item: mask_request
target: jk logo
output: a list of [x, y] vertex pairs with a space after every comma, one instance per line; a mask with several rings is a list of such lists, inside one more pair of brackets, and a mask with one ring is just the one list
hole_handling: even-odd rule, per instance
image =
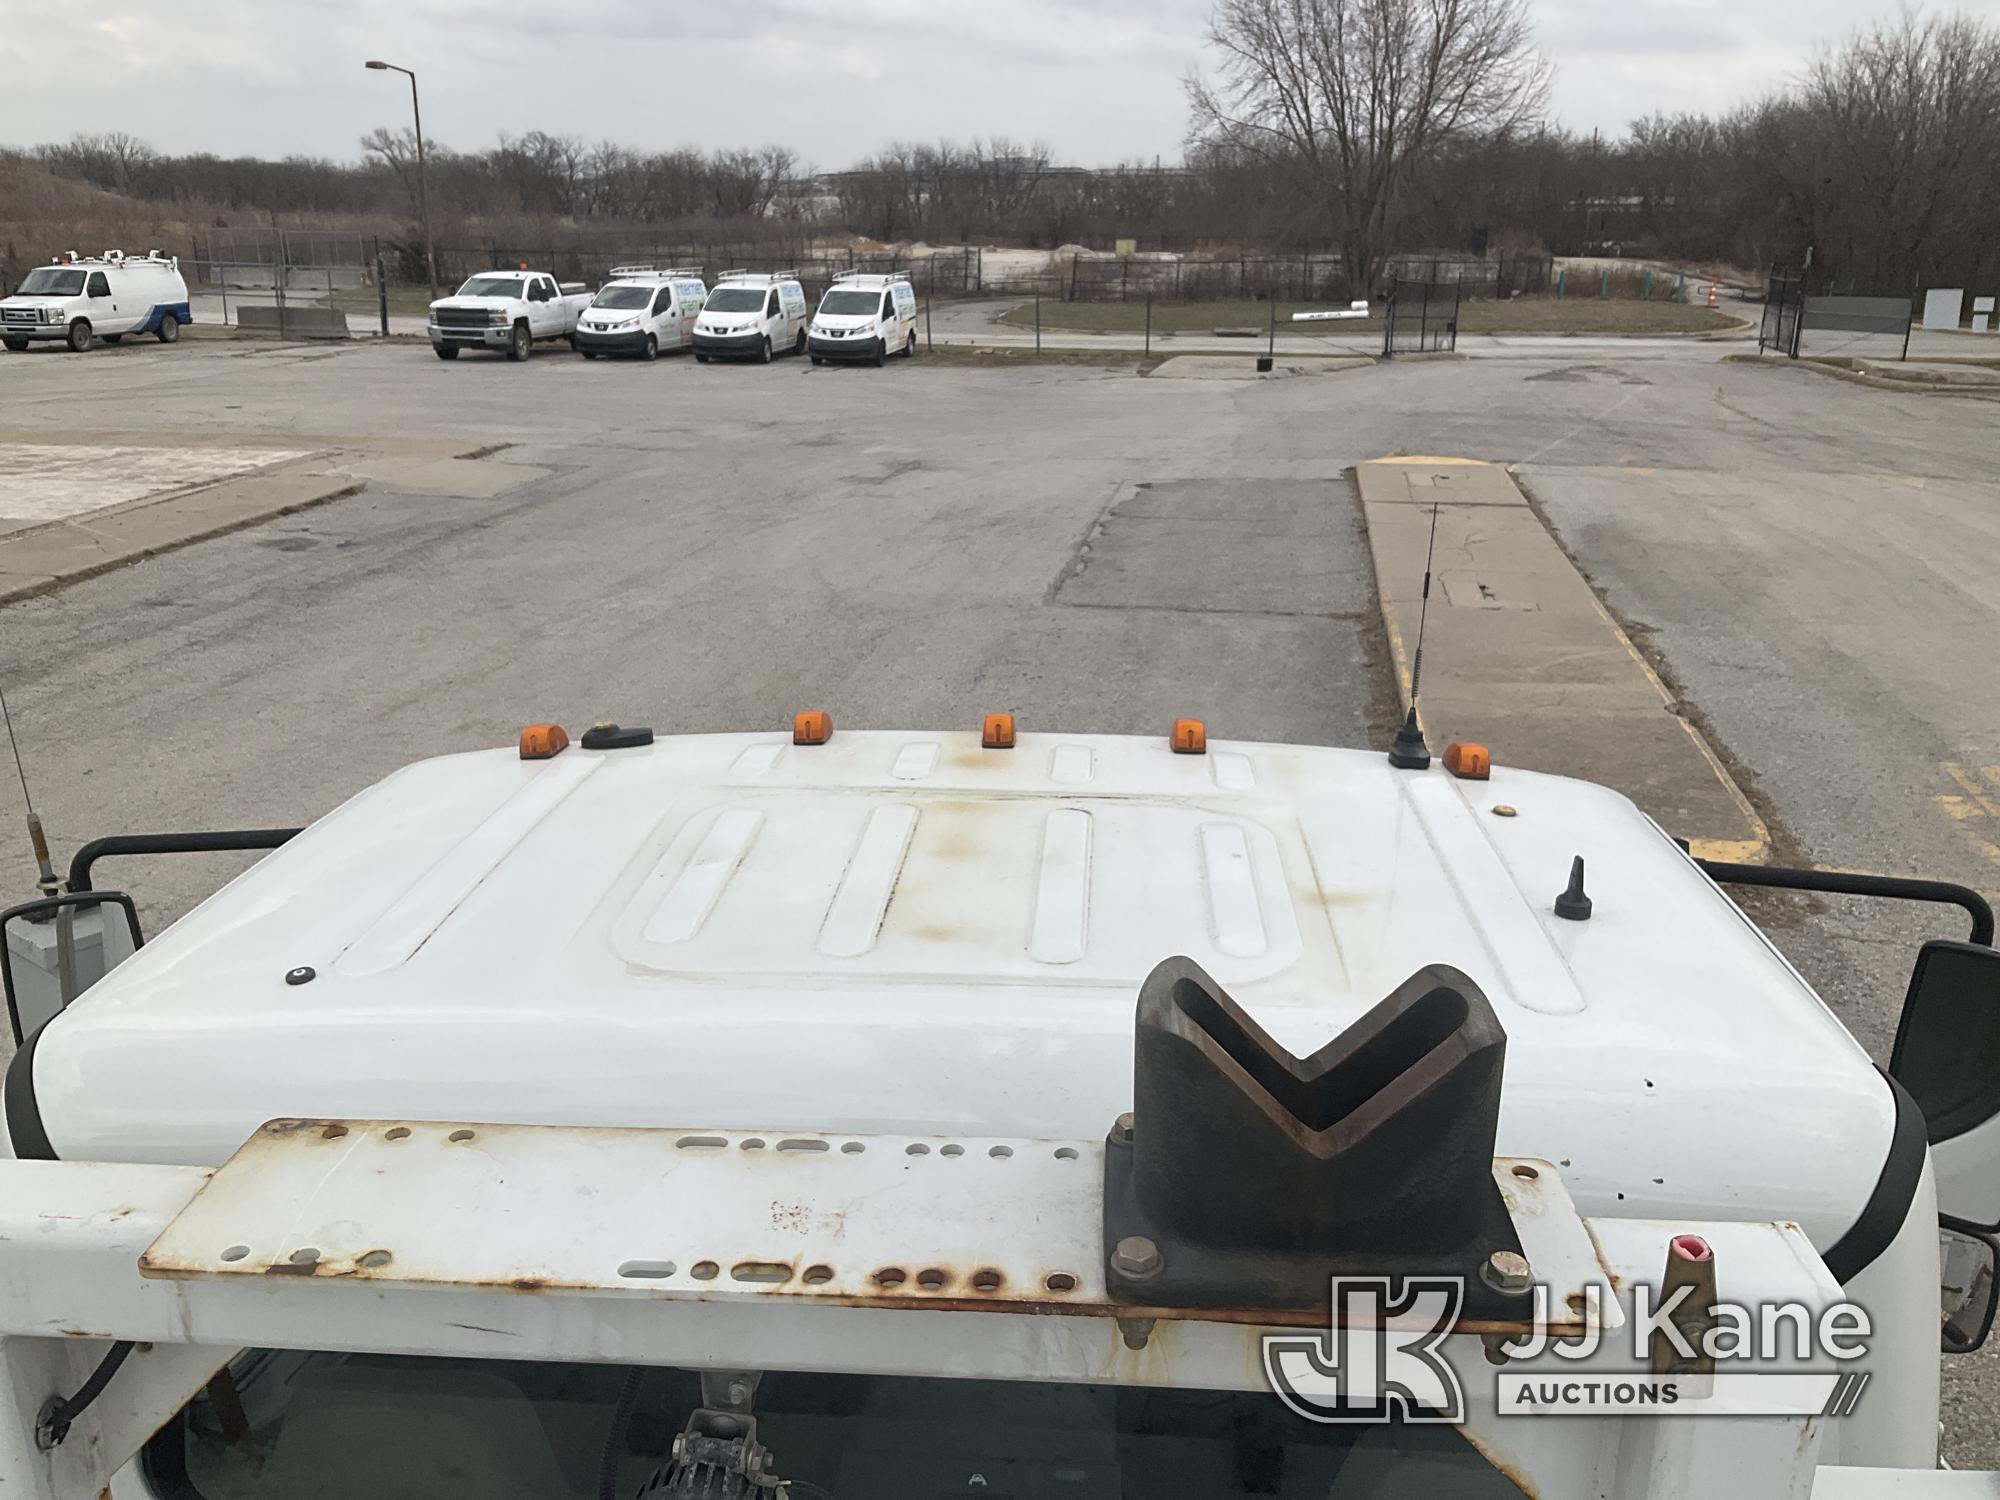
[[1463, 1419], [1464, 1399], [1460, 1381], [1438, 1347], [1458, 1319], [1464, 1296], [1463, 1282], [1448, 1278], [1336, 1278], [1331, 1281], [1331, 1326], [1327, 1334], [1266, 1335], [1261, 1343], [1265, 1370], [1271, 1389], [1296, 1415], [1321, 1423], [1376, 1423], [1398, 1418], [1411, 1422], [1457, 1423]]

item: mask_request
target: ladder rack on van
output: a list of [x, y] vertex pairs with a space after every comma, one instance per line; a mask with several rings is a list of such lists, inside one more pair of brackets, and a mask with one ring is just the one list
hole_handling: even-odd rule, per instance
[[908, 283], [911, 279], [910, 274], [907, 270], [897, 270], [884, 273], [855, 271], [852, 270], [833, 274], [832, 281], [838, 283], [846, 281], [875, 280], [885, 284], [899, 281]]
[[785, 268], [768, 272], [755, 272], [743, 267], [721, 271], [718, 275], [717, 282], [732, 281], [755, 281], [767, 283], [775, 283], [800, 278], [797, 268]]
[[117, 266], [128, 264], [150, 264], [178, 268], [178, 257], [169, 255], [156, 248], [148, 251], [144, 256], [128, 255], [120, 249], [108, 249], [96, 256], [85, 256], [72, 249], [63, 254], [51, 256], [49, 263], [53, 265], [94, 265]]

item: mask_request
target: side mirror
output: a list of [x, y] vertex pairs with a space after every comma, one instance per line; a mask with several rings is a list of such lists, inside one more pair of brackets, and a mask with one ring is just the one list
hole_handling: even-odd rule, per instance
[[1925, 944], [1919, 954], [1902, 1009], [1889, 1071], [1911, 1094], [1925, 1117], [1929, 1138], [1934, 1144], [1964, 1134], [2000, 1114], [2000, 950], [1969, 943], [1935, 940]]
[[118, 964], [144, 944], [134, 900], [120, 891], [84, 891], [38, 899], [0, 912], [0, 984], [4, 989], [9, 1027], [16, 1046]]
[[1914, 1099], [1925, 1119], [1941, 1214], [1987, 1232], [2000, 1230], [2000, 951], [1970, 942], [1931, 941], [1920, 950], [1900, 1018], [1889, 1071]]
[[1994, 1320], [1996, 1305], [1996, 1267], [2000, 1267], [2000, 1243], [1992, 1236], [1952, 1219], [1940, 1222], [1941, 1290], [1941, 1348], [1943, 1353], [1960, 1354], [1974, 1352], [1984, 1344]]

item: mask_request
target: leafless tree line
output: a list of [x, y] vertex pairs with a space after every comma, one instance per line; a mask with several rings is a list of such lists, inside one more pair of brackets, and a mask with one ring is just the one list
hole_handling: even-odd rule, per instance
[[[764, 225], [793, 242], [848, 231], [886, 241], [1110, 246], [1119, 237], [1153, 248], [1337, 255], [1358, 287], [1373, 281], [1388, 254], [1409, 251], [1607, 253], [1753, 266], [1814, 254], [1815, 280], [1871, 292], [2000, 282], [2000, 26], [1968, 16], [1898, 16], [1821, 51], [1798, 79], [1724, 115], [1646, 116], [1616, 141], [1566, 132], [1545, 120], [1548, 66], [1534, 46], [1528, 0], [1218, 0], [1210, 23], [1217, 67], [1188, 81], [1191, 130], [1181, 162], [1070, 169], [1042, 142], [894, 143], [846, 172], [819, 173], [786, 147], [648, 152], [536, 130], [469, 153], [427, 140], [431, 201], [443, 238], [462, 231], [470, 243], [509, 218], [631, 228]], [[416, 216], [412, 133], [380, 129], [364, 138], [359, 162], [159, 155], [128, 134], [86, 135], [27, 153], [45, 171], [169, 210], [187, 225], [269, 220], [274, 213], [403, 235]]]

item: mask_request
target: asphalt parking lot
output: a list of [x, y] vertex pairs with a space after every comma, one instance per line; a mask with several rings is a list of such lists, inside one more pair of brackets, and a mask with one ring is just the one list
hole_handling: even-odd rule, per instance
[[[776, 726], [807, 706], [859, 727], [972, 726], [987, 709], [1012, 708], [1025, 727], [1151, 733], [1196, 715], [1220, 738], [1384, 744], [1396, 699], [1350, 467], [1397, 451], [1503, 460], [1765, 816], [1781, 858], [2000, 885], [2000, 523], [1989, 406], [1718, 362], [1715, 345], [1548, 341], [1502, 357], [1403, 364], [1273, 380], [1143, 378], [1124, 368], [893, 361], [885, 370], [536, 358], [436, 360], [420, 345], [288, 347], [220, 342], [0, 358], [0, 494], [43, 494], [38, 475], [132, 472], [132, 451], [323, 454], [359, 491], [0, 607], [0, 663], [36, 802], [61, 850], [105, 832], [302, 823], [410, 759], [510, 740], [524, 721], [638, 720], [665, 732]], [[1781, 947], [1881, 1056], [1917, 939], [1959, 933], [1956, 914], [1802, 899], [1755, 907]], [[1989, 1354], [1947, 1363], [1947, 1449], [1960, 1464], [2000, 1464], [2000, 1364]], [[155, 928], [199, 899], [234, 867], [220, 856], [124, 871]], [[26, 899], [33, 872], [12, 810], [0, 822], [0, 897]]]

